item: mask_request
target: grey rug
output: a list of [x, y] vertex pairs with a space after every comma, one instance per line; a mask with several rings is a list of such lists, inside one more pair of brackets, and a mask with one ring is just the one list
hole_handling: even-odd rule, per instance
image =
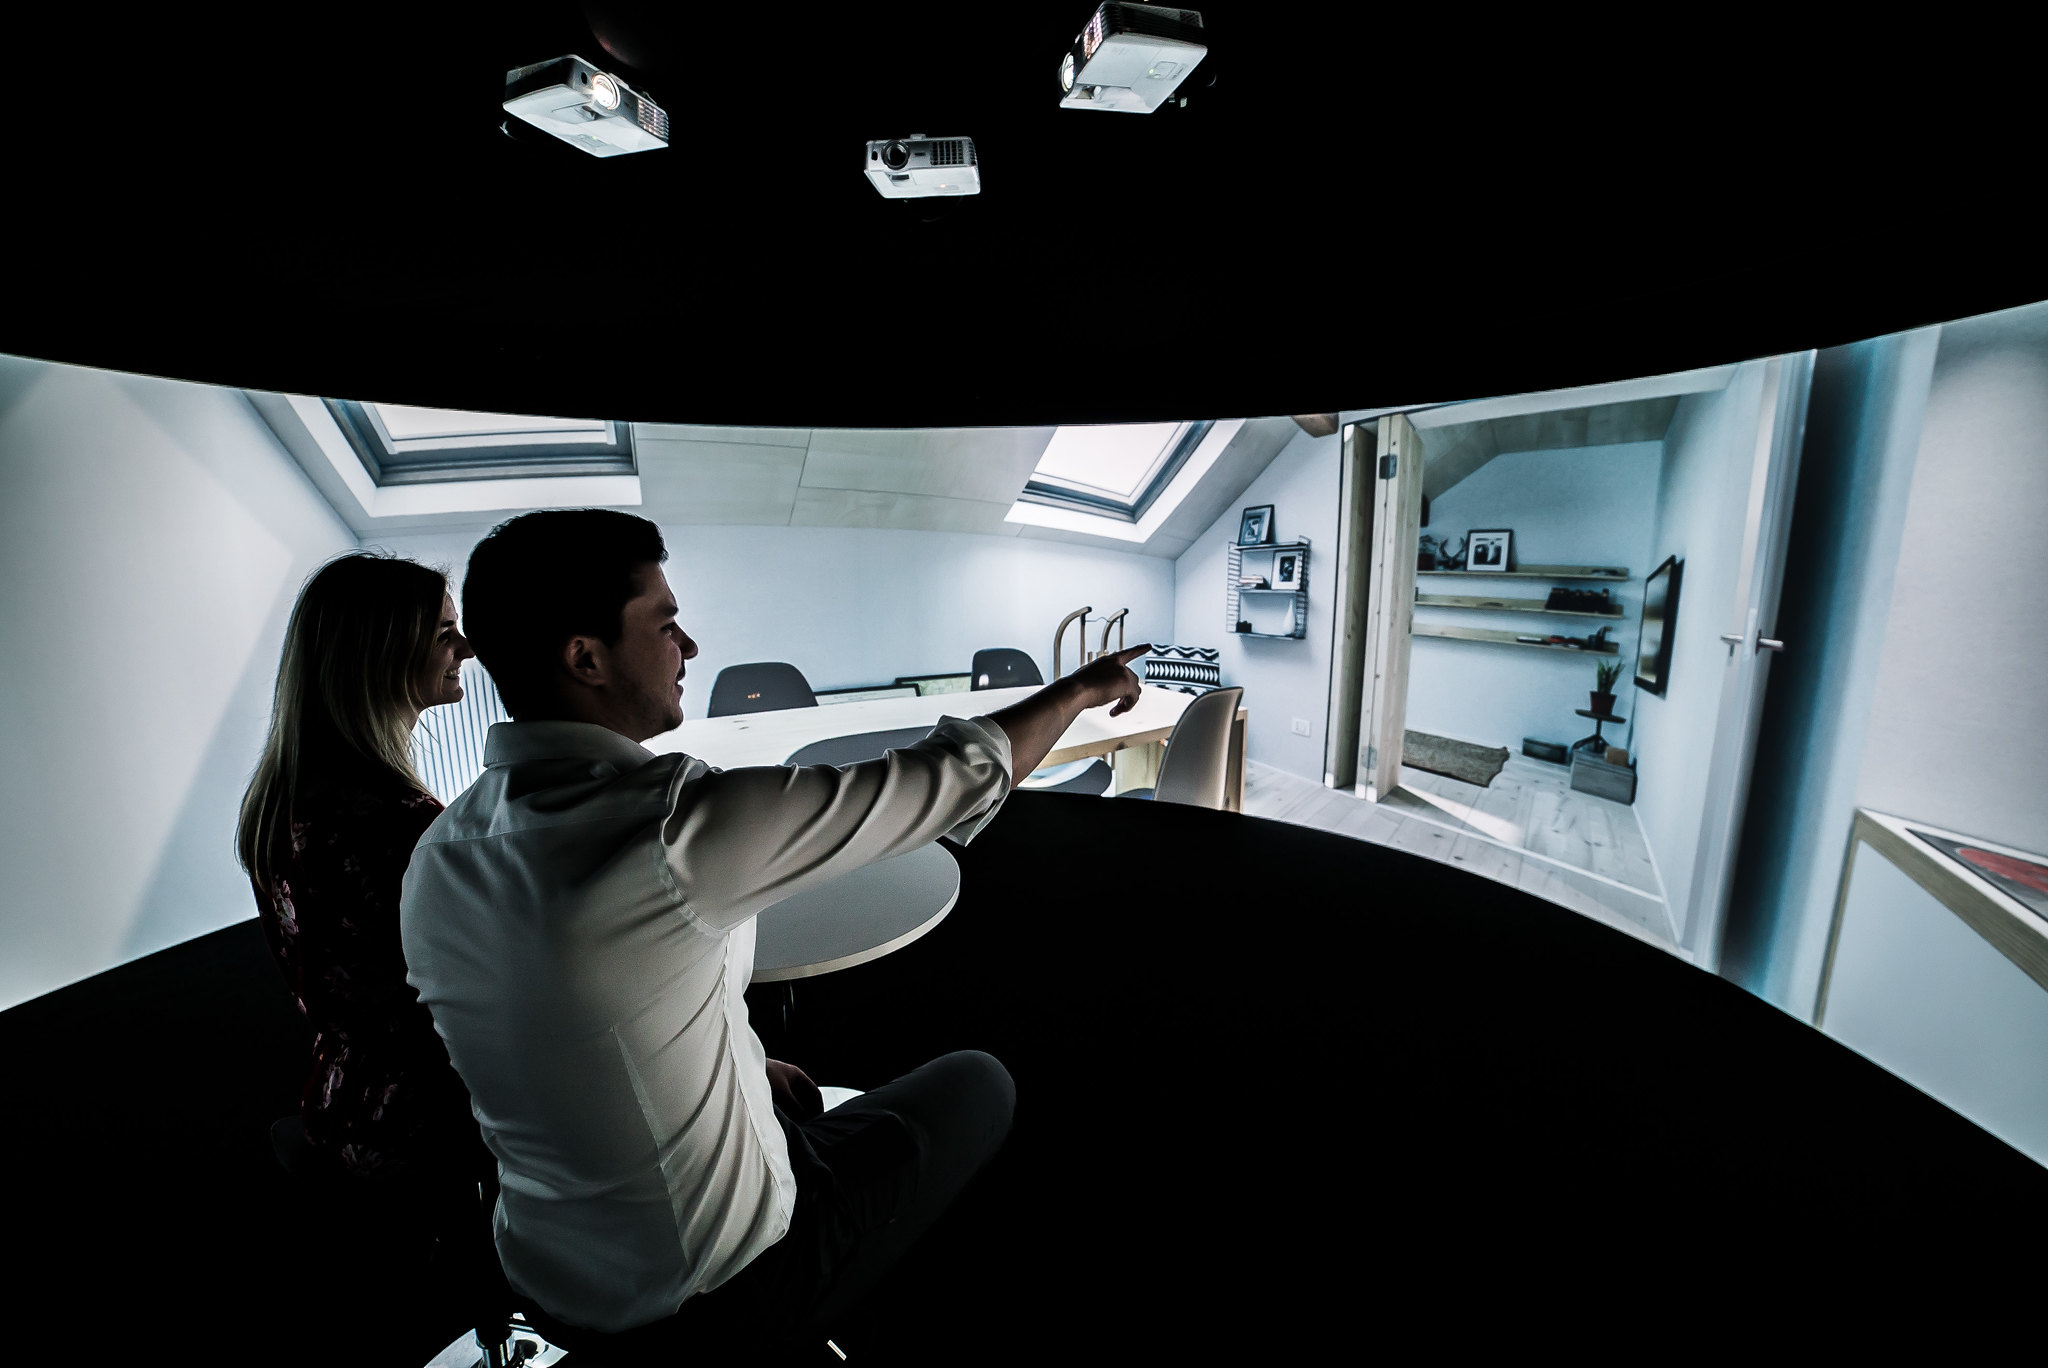
[[1509, 754], [1507, 748], [1490, 748], [1409, 730], [1404, 732], [1402, 764], [1486, 788], [1504, 766]]

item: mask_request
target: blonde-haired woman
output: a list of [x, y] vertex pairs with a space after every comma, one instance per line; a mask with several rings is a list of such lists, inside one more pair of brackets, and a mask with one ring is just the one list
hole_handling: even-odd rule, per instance
[[442, 808], [416, 775], [409, 758], [412, 729], [423, 709], [461, 700], [460, 665], [474, 655], [457, 628], [454, 604], [443, 574], [405, 559], [356, 552], [329, 562], [306, 583], [287, 626], [266, 747], [243, 801], [237, 845], [254, 887], [263, 932], [313, 1030], [312, 1060], [301, 1093], [301, 1122], [308, 1145], [358, 1175], [479, 1167], [484, 1154], [465, 1091], [416, 992], [407, 984], [398, 923], [401, 883], [416, 843]]

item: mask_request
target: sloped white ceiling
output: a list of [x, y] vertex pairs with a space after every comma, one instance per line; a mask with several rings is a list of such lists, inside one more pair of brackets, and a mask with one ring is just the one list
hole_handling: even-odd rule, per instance
[[1059, 540], [1171, 558], [1179, 555], [1260, 474], [1297, 429], [1290, 418], [1249, 420], [1206, 476], [1148, 542], [1142, 544], [1004, 521], [1056, 430], [1053, 426], [890, 430], [820, 429], [744, 429], [638, 423], [634, 430], [645, 503], [638, 511], [657, 522], [900, 528]]
[[[873, 430], [633, 424], [641, 502], [632, 510], [659, 523], [894, 528], [1059, 540], [1169, 558], [1177, 556], [1252, 482], [1298, 429], [1290, 418], [1249, 419], [1178, 507], [1144, 543], [1005, 521], [1056, 430], [1055, 426]], [[490, 524], [510, 515], [507, 511], [376, 517], [335, 491], [338, 457], [323, 454], [304, 422], [327, 422], [312, 404], [310, 421], [283, 397], [250, 394], [274, 429], [359, 534]]]
[[1575, 409], [1498, 417], [1434, 428], [1422, 433], [1425, 466], [1422, 490], [1432, 501], [1503, 453], [1567, 449], [1624, 443], [1662, 440], [1680, 400], [1677, 395]]
[[1423, 493], [1433, 500], [1501, 454], [1662, 440], [1681, 397], [1725, 388], [1737, 369], [1732, 364], [1631, 380], [1434, 406], [1411, 414], [1421, 439], [1425, 464]]

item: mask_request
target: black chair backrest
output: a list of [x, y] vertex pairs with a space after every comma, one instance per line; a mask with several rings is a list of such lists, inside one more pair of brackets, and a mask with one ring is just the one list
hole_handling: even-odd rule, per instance
[[713, 717], [777, 710], [819, 706], [816, 697], [801, 672], [795, 666], [782, 662], [758, 662], [727, 667], [720, 671], [714, 683], [707, 715]]
[[882, 757], [889, 750], [904, 747], [924, 738], [931, 731], [930, 727], [913, 727], [830, 738], [809, 744], [792, 754], [784, 763], [798, 766], [821, 765], [844, 766]]
[[973, 658], [970, 679], [970, 690], [977, 690], [1042, 685], [1044, 681], [1032, 657], [1025, 651], [1014, 648], [990, 648], [977, 651]]

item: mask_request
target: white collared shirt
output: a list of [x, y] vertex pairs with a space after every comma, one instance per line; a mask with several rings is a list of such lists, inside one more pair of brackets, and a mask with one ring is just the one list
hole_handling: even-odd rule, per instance
[[859, 766], [716, 769], [682, 753], [657, 756], [603, 726], [566, 722], [498, 723], [487, 736], [484, 775], [428, 827], [405, 877], [400, 924], [408, 972], [471, 1095], [483, 1136], [499, 1162], [496, 1246], [511, 1284], [561, 1320], [611, 1333], [672, 1315], [689, 1295], [716, 1288], [787, 1232], [796, 1193], [784, 1137], [773, 1113], [763, 1050], [741, 996], [752, 978], [756, 913], [805, 889], [944, 836], [966, 842], [995, 814], [1011, 787], [1008, 735], [990, 720], [944, 718], [925, 740]]

